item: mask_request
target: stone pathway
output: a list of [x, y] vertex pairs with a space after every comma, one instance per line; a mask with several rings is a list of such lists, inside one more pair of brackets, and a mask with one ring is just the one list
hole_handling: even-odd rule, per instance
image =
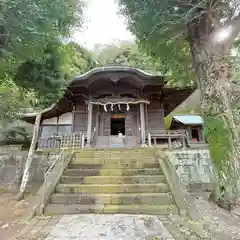
[[[14, 240], [96, 240], [152, 240], [198, 240], [202, 239], [221, 240], [240, 240], [240, 218], [210, 203], [203, 199], [196, 199], [195, 203], [202, 216], [203, 220], [202, 224], [189, 221], [189, 219], [185, 219], [178, 215], [149, 216], [145, 215], [124, 215], [120, 214], [106, 215], [91, 214], [83, 215], [68, 215], [46, 218], [36, 218], [32, 219], [18, 237], [14, 238]], [[207, 231], [203, 230], [202, 226], [204, 226]]]
[[27, 230], [25, 232], [21, 237], [16, 238], [16, 240], [44, 240], [94, 240], [143, 240], [175, 240], [162, 223], [157, 216], [135, 215], [97, 215], [90, 214], [88, 215], [71, 215], [63, 216], [55, 226], [52, 226], [52, 221], [57, 221], [58, 219], [47, 221], [49, 220], [41, 220], [32, 227], [31, 231]]
[[107, 215], [88, 214], [86, 215], [68, 215], [45, 219], [40, 220], [36, 218], [32, 220], [28, 227], [16, 238], [13, 240], [96, 240], [154, 240], [190, 240], [211, 239], [201, 234], [197, 233], [187, 221], [178, 215], [149, 216], [145, 215], [125, 215], [121, 214]]
[[11, 240], [44, 240], [49, 235], [52, 230], [58, 223], [62, 217], [63, 216], [56, 216], [58, 217], [42, 218], [38, 218], [36, 217], [30, 220], [25, 228], [15, 237]]

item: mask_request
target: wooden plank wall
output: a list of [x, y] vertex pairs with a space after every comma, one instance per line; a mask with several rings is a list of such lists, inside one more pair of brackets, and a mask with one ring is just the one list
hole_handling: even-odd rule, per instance
[[147, 108], [147, 118], [146, 116], [147, 122], [147, 131], [146, 133], [150, 131], [163, 130], [165, 129], [164, 114], [164, 110], [162, 106], [161, 105], [160, 101], [158, 99], [154, 99], [150, 104], [146, 106]]
[[78, 100], [77, 98], [77, 102], [76, 100], [75, 105], [73, 113], [73, 132], [86, 132], [87, 130], [87, 107], [84, 101], [85, 100], [80, 99]]

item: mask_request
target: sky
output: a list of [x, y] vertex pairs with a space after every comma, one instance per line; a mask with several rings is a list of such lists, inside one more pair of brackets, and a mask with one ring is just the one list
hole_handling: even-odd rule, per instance
[[89, 49], [92, 50], [96, 44], [110, 44], [120, 40], [120, 41], [129, 40], [133, 40], [134, 38], [130, 32], [126, 28], [125, 19], [117, 14], [118, 10], [117, 4], [112, 0], [86, 0], [87, 4], [86, 9], [84, 13], [84, 18], [85, 22], [82, 31], [77, 31], [79, 32], [74, 33], [73, 37], [76, 42], [83, 45]]

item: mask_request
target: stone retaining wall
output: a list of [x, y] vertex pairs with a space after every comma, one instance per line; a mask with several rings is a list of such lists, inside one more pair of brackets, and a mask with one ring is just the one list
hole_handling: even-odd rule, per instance
[[170, 160], [175, 167], [178, 175], [185, 184], [186, 185], [192, 187], [200, 187], [210, 188], [214, 178], [214, 172], [210, 157], [210, 154], [208, 149], [182, 149], [178, 150], [168, 151], [168, 155]]
[[[28, 151], [14, 150], [7, 150], [3, 151], [1, 148], [0, 159], [0, 189], [8, 189], [12, 191], [18, 191], [27, 157]], [[35, 185], [40, 185], [43, 181], [45, 172], [55, 158], [56, 154], [52, 154], [40, 152], [34, 154], [32, 165], [30, 170], [30, 174], [28, 187]]]
[[[211, 186], [212, 180], [214, 176], [213, 169], [210, 158], [209, 150], [205, 149], [178, 149], [171, 151], [167, 151], [170, 160], [175, 167], [178, 175], [185, 184], [185, 185], [195, 187], [199, 185]], [[22, 151], [19, 149], [0, 149], [0, 188], [15, 190], [18, 190], [27, 157], [28, 151]], [[30, 187], [35, 184], [40, 185], [43, 181], [44, 175], [48, 168], [54, 160], [57, 154], [58, 153], [36, 152], [33, 160], [30, 172], [29, 185]]]

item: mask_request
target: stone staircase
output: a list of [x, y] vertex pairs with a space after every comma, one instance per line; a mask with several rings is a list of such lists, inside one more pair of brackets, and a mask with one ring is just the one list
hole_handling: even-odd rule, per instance
[[111, 214], [115, 213], [134, 214], [155, 214], [160, 215], [171, 214], [178, 214], [178, 210], [162, 170], [154, 156], [152, 149], [137, 149], [133, 150], [119, 149], [108, 149], [104, 150], [87, 150], [76, 152], [72, 160], [64, 172], [62, 177], [44, 210], [45, 215], [88, 213], [100, 213]]

